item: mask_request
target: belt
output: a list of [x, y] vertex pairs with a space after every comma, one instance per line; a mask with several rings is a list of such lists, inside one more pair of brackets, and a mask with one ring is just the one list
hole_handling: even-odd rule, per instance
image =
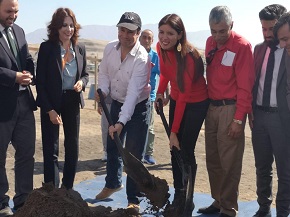
[[262, 106], [257, 105], [256, 108], [264, 112], [270, 113], [274, 113], [278, 112], [278, 107], [274, 107]]
[[210, 103], [214, 106], [219, 106], [232, 105], [236, 103], [236, 100], [232, 99], [215, 100], [211, 100], [210, 98]]
[[75, 90], [71, 89], [67, 89], [62, 91], [64, 94], [67, 93], [71, 92], [75, 92]]
[[[123, 105], [124, 104], [116, 100], [113, 100], [115, 104], [116, 103], [119, 107], [122, 107]], [[147, 97], [146, 99], [136, 104], [136, 106], [140, 104], [145, 103], [149, 100], [148, 99]]]

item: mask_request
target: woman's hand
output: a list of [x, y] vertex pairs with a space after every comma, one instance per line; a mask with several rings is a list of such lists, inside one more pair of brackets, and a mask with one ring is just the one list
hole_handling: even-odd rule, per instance
[[81, 92], [82, 90], [83, 84], [82, 80], [81, 80], [77, 81], [77, 82], [74, 86], [74, 90], [77, 92]]
[[174, 145], [179, 151], [180, 149], [180, 147], [178, 139], [176, 133], [171, 132], [170, 135], [169, 141], [170, 140], [169, 146], [170, 144], [170, 148], [171, 150]]
[[161, 99], [162, 101], [163, 107], [164, 105], [164, 95], [162, 94], [156, 94], [156, 98], [154, 103], [154, 107], [156, 111], [159, 111], [160, 107], [159, 109], [159, 105], [158, 100]]

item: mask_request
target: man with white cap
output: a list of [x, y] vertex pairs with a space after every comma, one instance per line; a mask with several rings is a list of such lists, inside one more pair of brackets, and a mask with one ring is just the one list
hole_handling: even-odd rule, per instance
[[[106, 183], [104, 188], [95, 198], [101, 200], [106, 199], [116, 192], [123, 188], [121, 177], [122, 177], [122, 161], [115, 143], [113, 139], [113, 133], [117, 131], [123, 144], [126, 137], [125, 148], [137, 158], [141, 160], [145, 144], [148, 127], [148, 112], [150, 104], [148, 100], [150, 92], [149, 78], [150, 76], [150, 60], [147, 52], [138, 39], [141, 29], [141, 20], [138, 14], [131, 12], [127, 12], [122, 15], [117, 25], [118, 29], [118, 40], [110, 42], [105, 48], [102, 61], [100, 65], [98, 79], [98, 86], [102, 91], [104, 96], [110, 95], [113, 100], [111, 107], [111, 115], [114, 125], [109, 127], [109, 133], [107, 139], [107, 170]], [[130, 177], [127, 177], [126, 188], [128, 203], [128, 208], [133, 208], [139, 212], [139, 200], [137, 195], [141, 195], [135, 183]], [[96, 92], [96, 100], [99, 101], [99, 96]]]

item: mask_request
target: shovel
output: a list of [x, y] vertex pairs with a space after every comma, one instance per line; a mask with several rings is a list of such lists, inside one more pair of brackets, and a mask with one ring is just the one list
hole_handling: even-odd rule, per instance
[[[154, 188], [155, 186], [154, 180], [152, 175], [150, 174], [148, 170], [139, 159], [138, 159], [127, 150], [124, 148], [117, 132], [114, 132], [114, 140], [115, 142], [120, 155], [123, 161], [124, 167], [124, 169], [128, 176], [132, 178], [137, 184], [144, 186], [148, 188]], [[105, 103], [103, 94], [101, 90], [102, 89], [97, 89], [97, 91], [100, 97], [100, 103], [110, 126], [114, 125], [108, 110]]]
[[[186, 188], [185, 201], [183, 213], [182, 217], [187, 217], [192, 216], [193, 206], [193, 176], [191, 168], [191, 166], [185, 166], [185, 165], [178, 150], [174, 145], [172, 149], [173, 154], [181, 171], [182, 171], [183, 183]], [[163, 124], [168, 137], [169, 139], [170, 133], [169, 126], [163, 111], [163, 103], [161, 99], [158, 99], [157, 104], [158, 102], [157, 114], [159, 114], [161, 118]]]

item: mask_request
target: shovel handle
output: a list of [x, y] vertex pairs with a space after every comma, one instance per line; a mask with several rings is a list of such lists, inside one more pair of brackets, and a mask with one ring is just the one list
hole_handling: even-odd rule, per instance
[[163, 103], [161, 98], [160, 97], [157, 101], [158, 105], [156, 110], [157, 112], [157, 114], [159, 114], [161, 118], [163, 124], [168, 137], [168, 139], [170, 135], [170, 131], [169, 126], [165, 117], [163, 110]]
[[[169, 139], [170, 135], [170, 129], [163, 111], [163, 104], [162, 99], [159, 98], [157, 101], [158, 105], [157, 108], [157, 112], [160, 116], [166, 132], [168, 136]], [[172, 147], [172, 151], [177, 161], [179, 167], [181, 171], [184, 171], [184, 166], [183, 159], [182, 159], [178, 149], [174, 146]]]
[[107, 105], [106, 107], [104, 96], [102, 91], [99, 87], [97, 90], [97, 92], [99, 95], [100, 99], [100, 103], [102, 107], [103, 111], [104, 112], [109, 124], [109, 126], [110, 126], [114, 125], [108, 110]]
[[[103, 111], [104, 112], [109, 124], [109, 126], [115, 125], [114, 124], [113, 122], [110, 114], [104, 100], [104, 96], [103, 93], [99, 87], [97, 90], [97, 92], [99, 95], [100, 99], [100, 103], [102, 107]], [[117, 132], [114, 132], [114, 139], [118, 149], [121, 154], [122, 156], [123, 154], [123, 146], [119, 136]]]
[[[191, 216], [193, 205], [192, 207], [193, 201], [193, 187], [192, 182], [193, 184], [191, 167], [189, 165], [188, 172], [186, 171], [184, 163], [182, 158], [178, 150], [174, 145], [172, 149], [173, 154], [182, 173], [183, 183], [186, 187], [187, 191], [186, 192], [186, 198], [184, 206], [184, 211], [182, 216], [184, 217]], [[170, 132], [168, 124], [163, 111], [163, 104], [162, 99], [159, 98], [157, 101], [158, 104], [157, 109], [157, 114], [159, 114], [162, 120], [163, 124], [169, 139], [170, 133]]]

